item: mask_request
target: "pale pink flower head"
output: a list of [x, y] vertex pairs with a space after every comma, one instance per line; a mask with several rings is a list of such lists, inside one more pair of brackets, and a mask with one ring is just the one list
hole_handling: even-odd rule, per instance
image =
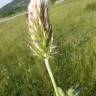
[[33, 20], [39, 20], [39, 24], [40, 22], [41, 21], [46, 28], [45, 29], [47, 28], [48, 29], [49, 24], [48, 26], [49, 21], [48, 10], [48, 0], [31, 0], [28, 6], [28, 17], [29, 25], [32, 25]]
[[52, 43], [52, 29], [49, 21], [48, 10], [48, 0], [31, 0], [28, 6], [28, 20], [29, 30], [31, 34], [31, 43], [32, 41], [31, 45], [32, 43], [31, 48], [32, 50], [36, 50], [37, 51], [33, 51], [38, 54], [40, 54], [36, 52], [40, 52], [43, 53], [45, 52], [46, 54], [46, 51], [47, 53], [46, 48], [48, 49], [48, 51], [52, 49], [48, 48], [50, 49], [47, 48], [50, 44], [51, 41]]

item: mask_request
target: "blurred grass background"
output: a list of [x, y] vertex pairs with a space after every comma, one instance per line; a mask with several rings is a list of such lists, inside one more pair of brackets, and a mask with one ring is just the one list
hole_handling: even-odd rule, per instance
[[[57, 5], [53, 5], [50, 9], [50, 17], [53, 28], [54, 36], [54, 45], [57, 45], [56, 50], [57, 52], [50, 61], [51, 66], [55, 76], [57, 84], [65, 91], [72, 86], [79, 84], [81, 88], [81, 96], [95, 96], [96, 90], [96, 1], [94, 0], [69, 0]], [[53, 89], [51, 83], [44, 65], [44, 62], [41, 60], [36, 59], [38, 58], [33, 57], [27, 45], [29, 40], [27, 22], [27, 17], [23, 16], [8, 22], [0, 24], [0, 96], [53, 96]]]

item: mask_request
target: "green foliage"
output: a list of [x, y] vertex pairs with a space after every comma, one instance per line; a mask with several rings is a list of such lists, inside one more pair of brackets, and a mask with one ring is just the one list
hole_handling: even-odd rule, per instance
[[15, 14], [20, 13], [27, 10], [27, 5], [29, 4], [30, 0], [13, 0], [12, 2], [6, 5], [2, 8], [0, 8], [0, 16], [1, 14], [0, 18], [3, 17], [11, 16]]
[[[58, 96], [80, 96], [80, 89], [78, 89], [78, 87], [74, 89], [73, 87], [69, 88], [67, 92], [66, 93], [59, 87], [57, 87], [58, 92]], [[55, 93], [54, 96], [56, 96]]]
[[17, 14], [14, 12], [7, 12], [9, 13], [4, 13], [0, 14], [0, 18], [5, 18], [3, 17], [11, 16]]
[[91, 2], [93, 3], [89, 3], [86, 7], [85, 9], [89, 11], [96, 11], [96, 2]]
[[[94, 0], [77, 0], [73, 2], [64, 3], [57, 5], [53, 6], [50, 11], [50, 17], [54, 32], [54, 45], [58, 46], [57, 47], [56, 50], [57, 54], [55, 55], [54, 56], [50, 62], [53, 71], [56, 79], [57, 84], [62, 87], [62, 90], [67, 90], [72, 86], [77, 85], [75, 84], [80, 84], [81, 87], [80, 96], [95, 96], [96, 88], [96, 12], [94, 11], [90, 12], [85, 10], [86, 6], [90, 3], [96, 1]], [[47, 73], [43, 64], [44, 63], [39, 60], [38, 60], [31, 56], [29, 48], [26, 46], [28, 43], [28, 29], [26, 24], [27, 20], [23, 17], [19, 17], [15, 19], [5, 23], [0, 24], [0, 96], [53, 96], [53, 91], [51, 83]]]
[[69, 90], [68, 88], [67, 96], [80, 96], [79, 90], [78, 93], [75, 89], [71, 88]]
[[57, 87], [59, 96], [65, 96], [65, 94], [61, 88], [59, 87]]
[[50, 0], [52, 3], [52, 4], [57, 0]]

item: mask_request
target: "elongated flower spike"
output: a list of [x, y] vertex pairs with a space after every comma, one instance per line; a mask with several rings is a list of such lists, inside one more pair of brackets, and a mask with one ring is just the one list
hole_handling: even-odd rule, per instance
[[53, 39], [52, 30], [51, 26], [49, 22], [48, 9], [48, 0], [31, 0], [28, 7], [28, 20], [30, 35], [31, 39], [30, 42], [30, 46], [31, 50], [34, 54], [35, 55], [41, 58], [44, 58], [49, 57], [52, 51], [53, 47], [52, 48]]
[[53, 35], [51, 26], [49, 22], [48, 9], [48, 0], [31, 0], [28, 7], [28, 21], [31, 40], [30, 41], [30, 47], [31, 51], [35, 54], [34, 55], [38, 56], [38, 57], [43, 59], [45, 63], [46, 68], [48, 72], [50, 78], [54, 88], [55, 94], [57, 96], [61, 96], [58, 93], [58, 91], [56, 83], [52, 72], [49, 64], [49, 58], [52, 52], [53, 48]]

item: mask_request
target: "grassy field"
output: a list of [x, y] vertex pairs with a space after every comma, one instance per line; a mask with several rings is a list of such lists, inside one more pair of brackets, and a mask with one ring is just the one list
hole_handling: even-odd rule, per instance
[[[77, 86], [75, 85], [79, 84], [81, 88], [81, 96], [95, 96], [96, 92], [96, 1], [94, 0], [73, 0], [75, 1], [70, 1], [57, 5], [52, 6], [52, 8], [50, 8], [50, 17], [53, 28], [54, 36], [54, 45], [57, 45], [56, 50], [57, 52], [50, 61], [54, 75], [56, 79], [57, 84], [65, 91], [72, 86]], [[24, 15], [23, 17], [19, 17], [11, 21], [4, 23], [0, 24], [0, 96], [53, 96], [53, 89], [51, 83], [44, 65], [44, 62], [32, 56], [32, 54], [29, 49], [27, 45], [29, 40], [27, 24], [27, 19]]]

